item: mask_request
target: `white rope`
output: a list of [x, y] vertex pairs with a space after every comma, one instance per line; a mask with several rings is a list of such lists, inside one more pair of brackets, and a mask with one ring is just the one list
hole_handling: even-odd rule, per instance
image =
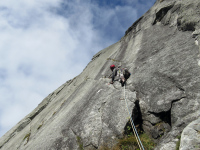
[[[124, 85], [124, 98], [126, 103], [127, 109], [129, 113], [130, 117], [130, 120], [132, 127], [134, 133], [139, 146], [140, 147], [140, 150], [142, 149], [143, 150], [144, 150], [144, 148], [138, 134], [133, 121], [132, 118], [131, 113], [130, 113], [126, 99], [125, 90], [125, 83]], [[139, 141], [139, 142], [138, 143], [138, 141]], [[142, 147], [143, 148], [141, 148], [141, 147]]]

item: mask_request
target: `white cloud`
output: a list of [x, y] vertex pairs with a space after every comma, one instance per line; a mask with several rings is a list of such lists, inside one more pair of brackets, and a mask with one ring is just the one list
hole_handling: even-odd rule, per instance
[[91, 59], [94, 54], [100, 50], [112, 44], [121, 38], [127, 28], [136, 20], [137, 14], [136, 10], [129, 6], [117, 6], [113, 8], [104, 8], [88, 1], [80, 1], [42, 0], [20, 0], [16, 1], [10, 0], [1, 0], [0, 7], [0, 34], [1, 32], [0, 41], [0, 82], [1, 80], [0, 91], [1, 98], [0, 101], [0, 136], [2, 136], [6, 131], [12, 127], [26, 115], [30, 112], [50, 93], [66, 81], [74, 77], [80, 73]]

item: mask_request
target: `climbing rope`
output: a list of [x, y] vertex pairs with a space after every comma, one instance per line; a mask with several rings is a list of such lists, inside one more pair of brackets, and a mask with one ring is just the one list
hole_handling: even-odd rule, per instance
[[129, 110], [126, 98], [125, 88], [125, 84], [124, 87], [124, 97], [126, 104], [127, 108], [130, 118], [130, 120], [134, 134], [140, 149], [140, 150], [144, 150], [144, 148], [138, 134], [134, 124], [132, 118], [131, 114]]

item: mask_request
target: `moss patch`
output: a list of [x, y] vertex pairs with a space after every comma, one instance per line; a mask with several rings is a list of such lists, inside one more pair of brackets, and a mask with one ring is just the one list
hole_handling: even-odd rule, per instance
[[53, 117], [56, 113], [56, 110], [52, 115]]
[[[138, 150], [140, 149], [138, 145], [137, 141], [134, 135], [128, 135], [130, 136], [126, 136], [123, 138], [118, 140], [117, 144], [115, 145], [111, 148], [110, 148], [105, 144], [98, 149], [103, 150]], [[156, 145], [155, 144], [151, 138], [145, 133], [143, 133], [140, 135], [140, 139], [142, 143], [145, 150], [153, 150]]]
[[82, 137], [77, 136], [77, 142], [79, 146], [79, 150], [84, 150], [83, 145], [81, 138]]
[[27, 133], [29, 134], [26, 134], [23, 140], [23, 141], [26, 140], [28, 144], [31, 133]]
[[180, 144], [180, 142], [181, 136], [176, 137], [179, 139], [176, 144], [176, 150], [179, 150]]
[[42, 126], [44, 124], [42, 124], [38, 126], [37, 130], [39, 130]]

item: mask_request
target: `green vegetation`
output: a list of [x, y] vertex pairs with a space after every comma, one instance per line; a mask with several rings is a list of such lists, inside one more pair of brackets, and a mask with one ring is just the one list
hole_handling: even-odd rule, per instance
[[78, 135], [77, 137], [77, 142], [79, 146], [79, 150], [84, 150], [82, 141], [80, 137]]
[[137, 149], [137, 146], [139, 149], [136, 138], [133, 136], [129, 136], [129, 137], [121, 139], [120, 139], [118, 143], [118, 147], [122, 150], [133, 150]]
[[65, 101], [63, 101], [60, 107], [62, 107], [65, 103]]
[[42, 126], [44, 124], [42, 124], [38, 126], [37, 130], [39, 130]]
[[52, 115], [53, 117], [56, 113], [56, 110]]
[[177, 136], [178, 140], [176, 144], [176, 150], [179, 150], [180, 144], [180, 142], [181, 136]]
[[23, 140], [23, 141], [26, 140], [28, 144], [31, 133], [27, 133], [29, 134], [26, 134]]
[[144, 147], [145, 150], [153, 150], [156, 145], [150, 137], [145, 133], [144, 133], [140, 135], [140, 138]]
[[[111, 148], [110, 148], [105, 144], [104, 146], [100, 147], [100, 150], [139, 150], [139, 147], [136, 139], [134, 135], [129, 135], [123, 138], [118, 140], [117, 144], [115, 145]], [[143, 133], [140, 135], [140, 139], [142, 143], [145, 150], [153, 150], [155, 146], [155, 144], [151, 138], [145, 133]]]
[[200, 148], [200, 146], [199, 145], [195, 145], [195, 149], [199, 150]]

